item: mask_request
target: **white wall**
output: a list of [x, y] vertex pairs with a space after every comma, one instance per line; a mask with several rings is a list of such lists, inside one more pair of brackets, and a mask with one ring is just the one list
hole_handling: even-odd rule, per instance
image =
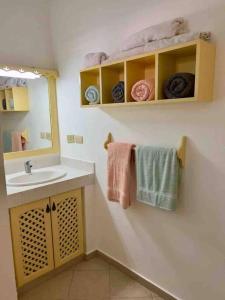
[[48, 8], [48, 0], [22, 0], [18, 1], [14, 0], [0, 0], [0, 17], [1, 21], [0, 32], [1, 39], [0, 56], [0, 63], [5, 64], [15, 64], [33, 66], [38, 67], [49, 68], [54, 66], [51, 44], [51, 40], [49, 27]]
[[[224, 25], [225, 11], [224, 0], [169, 0], [130, 0], [116, 1], [94, 0], [79, 1], [71, 0], [65, 1], [53, 0], [51, 9], [53, 37], [56, 61], [60, 72], [60, 79], [58, 83], [58, 101], [61, 136], [62, 154], [73, 156], [77, 158], [96, 161], [96, 185], [95, 196], [89, 199], [95, 206], [96, 219], [92, 220], [98, 225], [96, 231], [89, 232], [90, 237], [94, 235], [95, 239], [88, 243], [88, 250], [92, 249], [96, 242], [98, 248], [176, 296], [186, 300], [200, 300], [225, 299], [225, 287], [224, 283], [225, 273], [225, 204], [224, 200], [225, 190], [224, 180], [225, 176], [225, 94], [224, 87], [225, 75], [224, 71], [225, 65], [224, 55], [225, 51], [225, 29]], [[79, 108], [79, 72], [84, 54], [88, 52], [102, 50], [110, 52], [120, 45], [122, 40], [129, 34], [151, 24], [178, 16], [186, 16], [193, 30], [212, 30], [217, 47], [214, 103], [184, 104], [129, 108], [83, 109]], [[103, 143], [109, 131], [113, 133], [115, 140], [135, 143], [176, 145], [183, 134], [189, 137], [187, 148], [187, 162], [184, 170], [180, 204], [176, 212], [167, 212], [139, 204], [125, 211], [116, 204], [108, 202], [106, 198], [106, 170], [107, 154], [103, 148]], [[76, 133], [84, 136], [84, 145], [67, 144], [65, 134]]]
[[[48, 8], [48, 1], [44, 0], [22, 0], [18, 1], [12, 0], [0, 0], [0, 18], [1, 22], [0, 31], [1, 40], [0, 55], [0, 63], [7, 64], [24, 65], [49, 68], [50, 67], [54, 67], [49, 27]], [[0, 228], [0, 298], [6, 300], [16, 300], [16, 294], [15, 277], [13, 268], [13, 264], [11, 248], [11, 241], [9, 225], [9, 219], [6, 200], [5, 198], [4, 179], [4, 170], [2, 162], [2, 146], [0, 140]], [[0, 130], [2, 126], [2, 119], [0, 115]]]

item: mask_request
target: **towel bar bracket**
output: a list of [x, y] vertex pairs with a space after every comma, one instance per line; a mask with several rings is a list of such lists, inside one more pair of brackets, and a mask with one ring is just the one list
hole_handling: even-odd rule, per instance
[[108, 149], [108, 145], [113, 142], [112, 134], [113, 133], [109, 132], [107, 139], [104, 144], [105, 151], [106, 150]]
[[187, 138], [186, 136], [182, 136], [181, 142], [179, 148], [177, 150], [177, 155], [180, 161], [180, 164], [183, 169], [185, 165], [186, 150], [186, 146]]

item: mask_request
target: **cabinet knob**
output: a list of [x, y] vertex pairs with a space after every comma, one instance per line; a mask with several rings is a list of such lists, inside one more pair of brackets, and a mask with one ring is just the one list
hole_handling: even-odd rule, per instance
[[47, 204], [46, 211], [46, 213], [50, 213], [50, 209], [51, 211], [49, 204]]
[[56, 210], [56, 206], [54, 201], [52, 207], [52, 211], [55, 211]]

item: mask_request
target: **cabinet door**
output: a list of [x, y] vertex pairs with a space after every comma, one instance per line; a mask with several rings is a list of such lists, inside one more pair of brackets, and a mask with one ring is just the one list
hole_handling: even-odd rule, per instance
[[61, 194], [50, 198], [52, 210], [52, 222], [53, 238], [54, 250], [55, 266], [57, 267], [82, 254], [84, 250], [83, 243], [83, 214], [82, 201], [81, 190], [79, 189], [77, 190]]
[[49, 198], [34, 202], [28, 204], [13, 208], [10, 210], [11, 220], [11, 225], [13, 245], [14, 257], [17, 282], [17, 286], [19, 287], [32, 280], [50, 271], [54, 268], [53, 253], [52, 243], [51, 220]]

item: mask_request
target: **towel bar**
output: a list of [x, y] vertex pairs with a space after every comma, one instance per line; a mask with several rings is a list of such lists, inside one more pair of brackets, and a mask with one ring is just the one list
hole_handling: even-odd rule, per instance
[[[184, 168], [185, 164], [185, 156], [186, 144], [187, 138], [186, 136], [182, 136], [179, 148], [177, 150], [177, 156], [180, 162], [181, 167]], [[107, 139], [104, 144], [105, 151], [106, 150], [108, 149], [108, 145], [113, 142], [113, 139], [111, 131], [108, 135]]]

